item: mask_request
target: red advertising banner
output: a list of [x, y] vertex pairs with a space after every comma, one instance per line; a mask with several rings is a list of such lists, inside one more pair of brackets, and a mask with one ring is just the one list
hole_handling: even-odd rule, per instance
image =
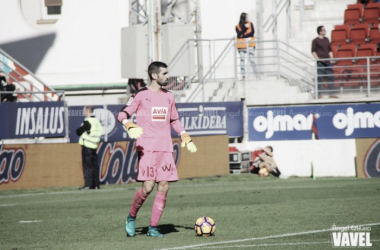
[[[73, 143], [66, 144], [36, 144], [14, 145], [0, 145], [0, 190], [28, 188], [57, 187], [78, 187], [83, 186], [83, 174], [81, 162], [81, 150], [80, 145]], [[223, 175], [229, 174], [228, 141], [228, 135], [219, 135], [215, 136], [194, 137], [194, 141], [198, 148], [198, 153], [192, 154], [185, 149], [180, 147], [180, 138], [173, 139], [173, 156], [178, 169], [179, 179], [208, 176]], [[102, 185], [113, 184], [124, 184], [136, 181], [138, 165], [138, 155], [135, 149], [134, 141], [123, 141], [119, 142], [100, 143], [97, 152], [100, 169], [99, 176]]]

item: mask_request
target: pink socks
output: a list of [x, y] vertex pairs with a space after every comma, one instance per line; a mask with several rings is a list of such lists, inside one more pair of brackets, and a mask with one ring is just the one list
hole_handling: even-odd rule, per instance
[[158, 223], [163, 212], [166, 202], [166, 194], [159, 191], [157, 191], [155, 199], [153, 203], [151, 220], [150, 225], [153, 226], [157, 226]]
[[[155, 199], [153, 203], [151, 221], [150, 225], [153, 226], [157, 226], [158, 223], [163, 212], [166, 202], [166, 194], [162, 192], [158, 191], [157, 191]], [[142, 188], [140, 188], [136, 193], [133, 200], [130, 211], [130, 215], [133, 217], [136, 217], [137, 213], [144, 202], [147, 196], [143, 192]]]
[[136, 217], [138, 211], [144, 202], [147, 196], [147, 195], [144, 194], [142, 188], [140, 188], [136, 193], [132, 202], [131, 208], [130, 210], [130, 214], [132, 217]]

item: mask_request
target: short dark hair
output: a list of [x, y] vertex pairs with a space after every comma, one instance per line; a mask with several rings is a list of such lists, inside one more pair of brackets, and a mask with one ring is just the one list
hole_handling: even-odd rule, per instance
[[153, 74], [159, 74], [160, 72], [160, 68], [165, 68], [169, 67], [164, 63], [159, 61], [155, 61], [151, 63], [148, 68], [148, 74], [151, 80], [153, 80], [152, 75]]
[[94, 109], [93, 106], [88, 105], [84, 107], [86, 108], [85, 109], [92, 113], [93, 113]]
[[273, 147], [271, 146], [265, 146], [269, 148], [270, 148], [270, 149], [273, 154]]
[[317, 30], [318, 36], [322, 30], [322, 28], [325, 26], [319, 26], [318, 25]]

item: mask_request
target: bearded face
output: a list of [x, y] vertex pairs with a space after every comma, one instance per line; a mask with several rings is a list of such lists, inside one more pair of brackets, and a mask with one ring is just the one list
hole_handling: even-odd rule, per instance
[[156, 80], [159, 85], [163, 87], [163, 86], [167, 86], [169, 82], [168, 81], [169, 77], [167, 68], [160, 68], [160, 73], [158, 75], [157, 80]]

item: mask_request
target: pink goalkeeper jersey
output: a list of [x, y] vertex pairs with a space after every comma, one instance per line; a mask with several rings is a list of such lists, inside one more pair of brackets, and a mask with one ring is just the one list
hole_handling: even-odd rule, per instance
[[137, 124], [139, 126], [143, 129], [143, 134], [136, 142], [136, 147], [137, 151], [158, 151], [173, 152], [173, 147], [171, 135], [171, 125], [178, 134], [185, 130], [180, 122], [177, 110], [175, 104], [174, 95], [170, 92], [164, 89], [158, 92], [155, 92], [146, 87], [140, 90], [135, 96], [130, 104], [124, 108], [118, 115], [118, 120], [120, 123], [124, 119], [130, 119], [132, 115], [136, 112]]

